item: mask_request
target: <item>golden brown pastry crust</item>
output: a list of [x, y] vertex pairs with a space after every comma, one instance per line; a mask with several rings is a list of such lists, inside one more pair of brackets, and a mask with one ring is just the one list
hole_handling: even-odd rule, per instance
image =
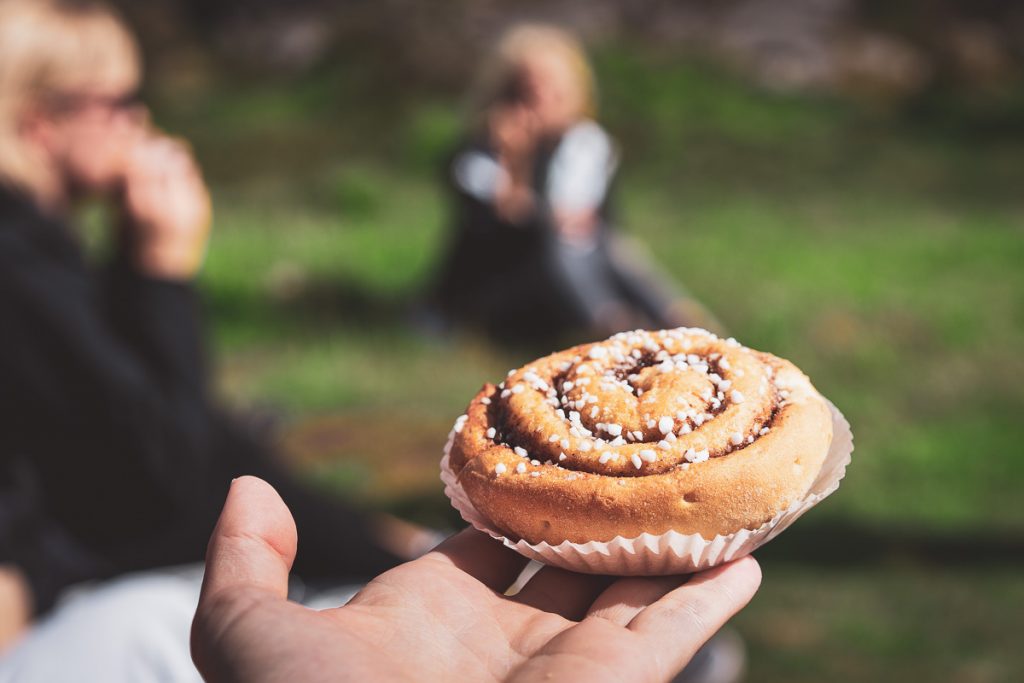
[[699, 329], [682, 328], [656, 332], [637, 331], [619, 334], [603, 342], [578, 346], [540, 359], [512, 372], [500, 386], [486, 384], [454, 426], [448, 462], [476, 509], [507, 535], [534, 543], [584, 542], [667, 532], [698, 533], [707, 538], [760, 526], [806, 494], [822, 465], [832, 439], [832, 421], [827, 403], [795, 365], [769, 354], [757, 352]]

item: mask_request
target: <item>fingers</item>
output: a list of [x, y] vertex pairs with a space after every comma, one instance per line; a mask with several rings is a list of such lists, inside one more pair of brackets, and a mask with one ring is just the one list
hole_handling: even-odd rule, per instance
[[270, 594], [283, 599], [287, 596], [288, 574], [295, 557], [297, 541], [296, 527], [289, 511], [278, 494], [270, 485], [258, 478], [246, 476], [233, 481], [219, 520], [212, 534], [208, 548], [200, 605], [212, 596], [227, 588], [246, 588]]
[[704, 643], [750, 601], [760, 584], [761, 572], [756, 560], [749, 556], [695, 575], [684, 585], [671, 591], [635, 616], [628, 624], [628, 629], [641, 637], [643, 650], [658, 654], [657, 666], [667, 677], [681, 669]]
[[168, 197], [168, 193], [179, 192], [182, 188], [191, 190], [191, 185], [198, 181], [199, 175], [187, 147], [182, 143], [169, 138], [159, 137], [150, 137], [139, 143], [133, 151], [126, 175], [126, 184], [127, 198], [131, 208], [145, 214], [154, 210], [154, 207], [174, 207], [173, 197]]
[[599, 617], [610, 621], [621, 626], [626, 626], [636, 616], [648, 606], [654, 603], [686, 581], [690, 577], [678, 576], [668, 576], [664, 577], [624, 578], [613, 583], [595, 599], [587, 612], [587, 616]]
[[[594, 601], [593, 617], [605, 615], [609, 618], [586, 618], [581, 623], [560, 632], [509, 677], [513, 681], [559, 680], [619, 681], [624, 680], [668, 680], [682, 669], [698, 650], [726, 621], [749, 601], [760, 582], [760, 571], [754, 559], [746, 558], [696, 575], [681, 587], [673, 588], [681, 579], [677, 577], [620, 580]], [[629, 624], [624, 628], [621, 624], [627, 619]]]
[[[157, 134], [144, 139], [138, 143], [132, 153], [126, 176], [126, 185], [129, 192], [136, 195], [135, 199], [147, 202], [160, 198], [171, 192], [194, 194], [197, 186], [204, 188], [201, 173], [186, 141]], [[159, 204], [165, 208], [175, 206], [173, 201], [166, 201]]]
[[192, 166], [192, 157], [189, 147], [184, 141], [162, 135], [151, 135], [140, 140], [133, 151], [130, 170], [134, 175], [146, 178], [163, 178], [174, 172], [179, 172]]
[[138, 267], [149, 275], [174, 279], [187, 279], [194, 275], [202, 263], [211, 219], [211, 201], [200, 172], [186, 143], [163, 135], [150, 135], [136, 145], [126, 172], [123, 205], [124, 216], [122, 241]]
[[588, 608], [601, 593], [615, 580], [611, 577], [577, 573], [554, 567], [543, 567], [512, 600], [544, 611], [558, 614], [567, 619], [578, 621], [588, 613]]
[[514, 581], [528, 561], [525, 557], [506, 547], [500, 542], [474, 529], [469, 528], [451, 537], [429, 553], [413, 563], [442, 561], [450, 563], [478, 580], [493, 590], [503, 592]]

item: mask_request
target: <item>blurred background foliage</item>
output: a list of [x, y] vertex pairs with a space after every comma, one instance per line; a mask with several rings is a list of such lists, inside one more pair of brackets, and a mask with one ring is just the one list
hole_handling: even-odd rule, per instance
[[1024, 148], [1024, 8], [1011, 2], [837, 0], [690, 2], [603, 0], [587, 2], [204, 2], [127, 4], [123, 7], [141, 34], [149, 65], [148, 95], [158, 124], [191, 140], [215, 192], [215, 231], [203, 280], [221, 393], [239, 409], [284, 415], [280, 438], [289, 457], [324, 485], [430, 524], [455, 525], [435, 475], [446, 431], [479, 385], [546, 350], [501, 348], [468, 334], [445, 340], [422, 338], [409, 323], [411, 305], [425, 287], [445, 240], [447, 205], [442, 186], [445, 159], [460, 137], [463, 93], [482, 54], [503, 28], [520, 19], [551, 20], [579, 31], [591, 48], [600, 86], [601, 120], [623, 146], [624, 164], [618, 196], [624, 230], [643, 240], [663, 266], [713, 311], [741, 341], [794, 360], [847, 415], [857, 436], [854, 463], [840, 491], [761, 553], [767, 581], [751, 608], [737, 619], [752, 649], [750, 680], [1013, 680], [1024, 672], [1016, 636], [1024, 630], [1024, 507], [1020, 493], [1024, 479], [1024, 196], [1020, 190]]

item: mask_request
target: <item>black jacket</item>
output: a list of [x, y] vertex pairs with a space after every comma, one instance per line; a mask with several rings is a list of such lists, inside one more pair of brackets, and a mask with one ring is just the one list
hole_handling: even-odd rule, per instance
[[[207, 391], [197, 296], [190, 284], [149, 278], [119, 259], [98, 273], [88, 268], [68, 228], [10, 190], [0, 189], [0, 563], [14, 563], [27, 574], [39, 611], [49, 608], [59, 591], [70, 583], [139, 568], [199, 560], [231, 477], [248, 472], [270, 478], [289, 502], [301, 508], [306, 498], [272, 463], [264, 450], [211, 406]], [[346, 533], [353, 536], [358, 562], [327, 558], [325, 573], [345, 574], [379, 571], [392, 563], [363, 534], [364, 525], [342, 508], [328, 504], [328, 512], [309, 510], [307, 517], [332, 517], [315, 523], [336, 525], [334, 543], [344, 544]], [[303, 510], [292, 508], [301, 529]]]

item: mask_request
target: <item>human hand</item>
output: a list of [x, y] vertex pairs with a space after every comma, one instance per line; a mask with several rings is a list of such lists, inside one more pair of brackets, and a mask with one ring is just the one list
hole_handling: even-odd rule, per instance
[[197, 165], [184, 142], [160, 135], [148, 135], [137, 143], [126, 164], [122, 210], [122, 239], [134, 264], [145, 274], [168, 279], [190, 279], [198, 270], [204, 257], [211, 219], [211, 205], [209, 195]]
[[271, 486], [250, 476], [234, 481], [208, 549], [206, 574], [192, 630], [192, 656], [201, 673], [209, 681], [434, 680], [539, 680], [642, 681], [667, 680], [685, 665], [699, 647], [753, 597], [761, 578], [756, 561], [747, 558], [689, 577], [630, 578], [620, 579], [581, 575], [545, 566], [515, 597], [502, 596], [527, 560], [477, 531], [465, 530], [421, 558], [380, 575], [344, 606], [317, 612], [286, 600], [288, 573], [296, 552], [296, 529], [286, 507]]
[[494, 203], [495, 211], [504, 221], [514, 224], [519, 224], [525, 222], [535, 210], [536, 204], [534, 193], [528, 186], [518, 185], [506, 177], [500, 181], [495, 196]]
[[31, 590], [24, 574], [18, 567], [10, 564], [0, 564], [0, 653], [4, 652], [23, 632], [30, 624], [33, 609]]
[[525, 164], [531, 159], [536, 147], [539, 132], [536, 117], [527, 106], [520, 104], [507, 104], [494, 107], [489, 113], [488, 120], [491, 142], [500, 158]]
[[552, 213], [556, 230], [564, 240], [586, 243], [593, 241], [598, 225], [598, 217], [596, 211], [592, 209], [578, 209], [572, 210], [555, 208]]
[[503, 220], [514, 224], [524, 222], [535, 209], [536, 199], [531, 185], [535, 150], [537, 139], [536, 119], [527, 106], [519, 104], [498, 106], [491, 111], [489, 123], [491, 140], [504, 173], [496, 190], [494, 203], [496, 211]]

